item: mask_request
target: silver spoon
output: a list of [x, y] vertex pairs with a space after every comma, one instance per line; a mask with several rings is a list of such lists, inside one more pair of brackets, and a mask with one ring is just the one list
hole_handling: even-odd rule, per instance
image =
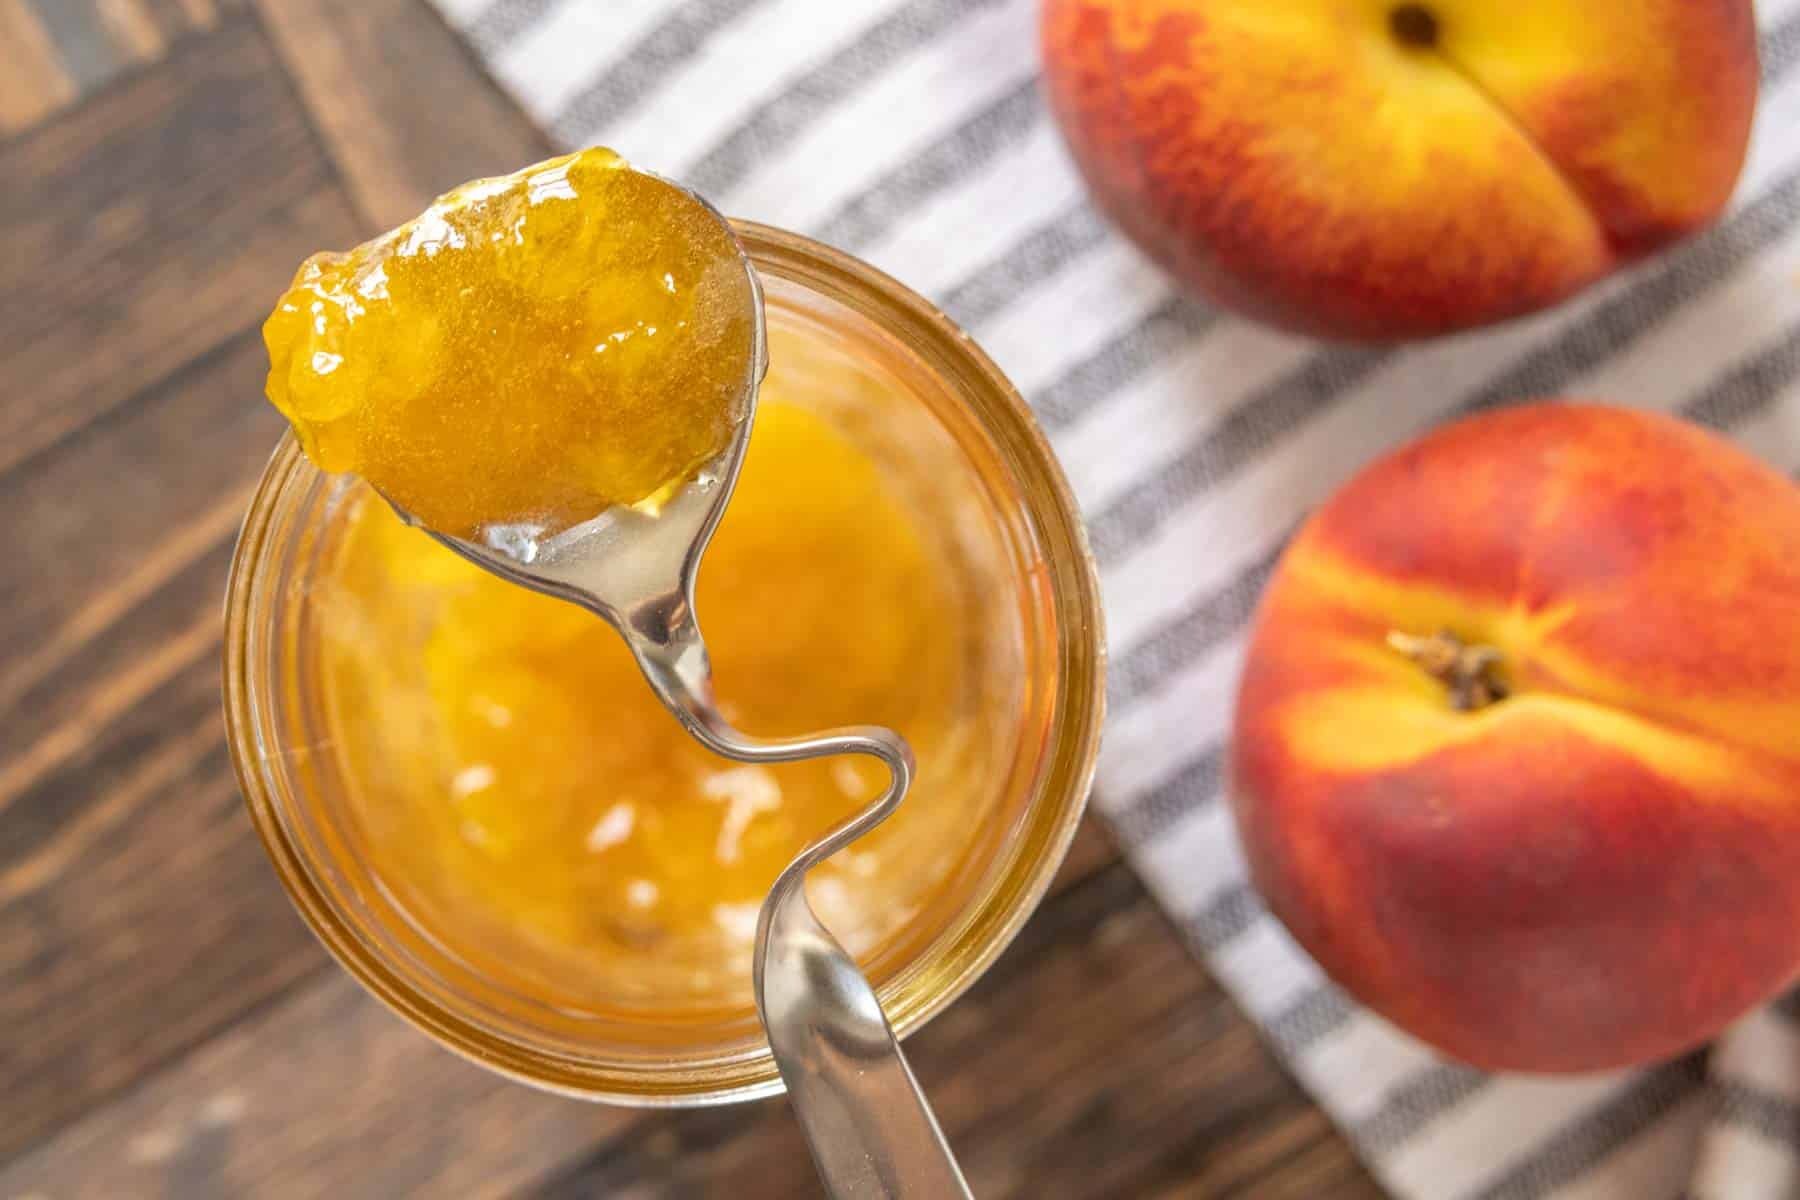
[[[812, 868], [880, 824], [902, 802], [914, 770], [913, 752], [899, 734], [879, 726], [857, 726], [806, 737], [761, 740], [731, 728], [715, 707], [709, 658], [693, 610], [694, 585], [699, 563], [735, 486], [752, 426], [758, 388], [767, 365], [766, 325], [760, 282], [740, 246], [756, 318], [744, 416], [730, 444], [654, 516], [619, 507], [548, 538], [515, 528], [490, 528], [484, 544], [430, 530], [397, 505], [399, 515], [466, 559], [510, 581], [581, 606], [606, 620], [621, 633], [655, 694], [696, 739], [722, 757], [749, 763], [774, 763], [851, 753], [871, 754], [889, 767], [890, 784], [880, 797], [810, 843], [777, 877], [760, 911], [753, 956], [754, 995], [776, 1063], [820, 1174], [832, 1196], [846, 1199], [970, 1197], [963, 1176], [867, 979], [808, 906], [803, 879]], [[731, 234], [729, 223], [709, 203], [676, 183], [660, 180], [698, 202]]]

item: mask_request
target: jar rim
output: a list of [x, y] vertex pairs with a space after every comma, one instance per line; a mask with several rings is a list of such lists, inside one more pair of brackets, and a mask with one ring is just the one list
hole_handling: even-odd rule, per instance
[[[967, 402], [1018, 482], [1032, 535], [1040, 545], [1055, 638], [1055, 707], [1043, 773], [1027, 805], [1023, 842], [1012, 850], [1002, 882], [985, 894], [986, 923], [919, 1002], [889, 1016], [902, 1039], [960, 996], [1009, 945], [1048, 887], [1072, 840], [1091, 789], [1104, 713], [1105, 639], [1097, 571], [1071, 488], [1029, 406], [992, 360], [940, 310], [880, 269], [807, 237], [758, 223], [733, 220], [732, 224], [756, 267], [847, 305], [906, 343]], [[489, 1070], [547, 1091], [623, 1105], [661, 1107], [748, 1100], [782, 1090], [765, 1043], [743, 1060], [709, 1063], [695, 1079], [665, 1080], [660, 1090], [510, 1039], [455, 1011], [410, 982], [336, 910], [281, 812], [269, 772], [281, 754], [267, 742], [264, 707], [253, 674], [259, 612], [265, 612], [277, 520], [299, 477], [314, 471], [289, 431], [278, 444], [252, 496], [234, 551], [226, 587], [223, 696], [230, 755], [252, 820], [289, 898], [313, 932], [353, 978], [390, 1009], [449, 1049]]]

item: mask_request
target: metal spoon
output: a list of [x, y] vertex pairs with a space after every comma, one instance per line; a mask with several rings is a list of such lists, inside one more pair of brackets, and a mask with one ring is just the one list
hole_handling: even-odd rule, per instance
[[[907, 791], [914, 769], [913, 753], [898, 733], [876, 726], [851, 727], [807, 737], [759, 740], [731, 728], [715, 707], [709, 658], [695, 616], [692, 598], [698, 566], [736, 483], [753, 421], [758, 387], [767, 365], [766, 326], [760, 282], [740, 246], [754, 306], [753, 353], [746, 386], [746, 414], [731, 443], [653, 517], [620, 507], [545, 539], [510, 528], [489, 530], [485, 545], [419, 526], [459, 555], [512, 582], [576, 604], [605, 619], [621, 633], [658, 698], [696, 739], [722, 757], [750, 763], [773, 763], [849, 753], [871, 754], [889, 767], [890, 784], [879, 798], [809, 844], [777, 877], [760, 911], [753, 958], [755, 1000], [777, 1065], [821, 1176], [833, 1196], [847, 1199], [969, 1197], [961, 1172], [867, 979], [811, 910], [803, 891], [806, 872], [878, 825], [895, 810]], [[661, 181], [688, 194], [731, 231], [726, 219], [702, 199], [668, 180]], [[400, 517], [418, 526], [416, 519], [395, 504]]]

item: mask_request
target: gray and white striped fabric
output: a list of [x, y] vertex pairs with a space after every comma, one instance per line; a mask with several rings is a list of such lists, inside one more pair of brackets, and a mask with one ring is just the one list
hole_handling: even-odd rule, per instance
[[1331, 347], [1272, 332], [1184, 299], [1090, 209], [1037, 91], [1036, 0], [435, 0], [502, 83], [563, 145], [610, 144], [638, 163], [694, 185], [727, 211], [804, 231], [859, 254], [937, 301], [988, 349], [1031, 401], [1074, 480], [1102, 567], [1112, 649], [1111, 717], [1096, 798], [1147, 884], [1386, 1185], [1405, 1198], [1759, 1200], [1800, 1194], [1800, 1001], [1753, 1015], [1714, 1049], [1646, 1070], [1560, 1081], [1484, 1075], [1441, 1061], [1334, 990], [1256, 901], [1219, 796], [1222, 749], [1247, 617], [1285, 538], [1300, 518], [1372, 456], [1453, 415], [1533, 396], [1580, 393], [1676, 412], [1723, 430], [1783, 468], [1800, 471], [1800, 0], [1762, 0], [1763, 91], [1752, 152], [1729, 216], [1713, 231], [1553, 312], [1492, 331], [1402, 350]]

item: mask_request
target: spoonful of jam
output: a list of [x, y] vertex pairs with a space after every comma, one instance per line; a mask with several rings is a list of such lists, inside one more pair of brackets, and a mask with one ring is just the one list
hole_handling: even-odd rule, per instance
[[308, 456], [323, 470], [359, 474], [429, 530], [467, 540], [554, 535], [617, 506], [651, 511], [728, 449], [748, 419], [759, 354], [755, 284], [731, 228], [701, 200], [602, 149], [544, 162], [510, 177], [475, 181], [446, 194], [414, 220], [346, 253], [319, 253], [306, 261], [263, 329], [271, 358], [268, 398], [289, 418]]
[[756, 1005], [821, 1176], [837, 1197], [967, 1196], [967, 1187], [866, 978], [808, 907], [803, 884], [808, 870], [880, 824], [902, 801], [914, 770], [911, 749], [890, 729], [864, 725], [801, 738], [749, 738], [720, 716], [692, 599], [697, 569], [741, 468], [767, 355], [760, 284], [729, 223], [699, 197], [598, 148], [547, 161], [510, 176], [472, 182], [443, 196], [418, 218], [349, 252], [309, 258], [263, 328], [271, 359], [267, 391], [319, 468], [362, 476], [410, 523], [495, 575], [587, 608], [620, 631], [655, 694], [697, 740], [727, 759], [763, 764], [850, 753], [871, 754], [889, 767], [890, 784], [879, 797], [809, 843], [775, 880], [760, 911], [753, 962]]

